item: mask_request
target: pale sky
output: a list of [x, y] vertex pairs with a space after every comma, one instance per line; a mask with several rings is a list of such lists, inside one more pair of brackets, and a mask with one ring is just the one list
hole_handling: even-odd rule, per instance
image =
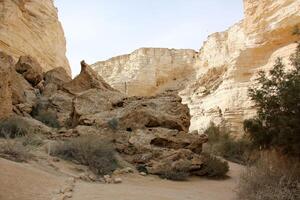
[[72, 70], [73, 75], [79, 74], [80, 70], [79, 62], [83, 59], [90, 64], [116, 56], [129, 53], [141, 47], [189, 48], [199, 50], [209, 34], [226, 30], [230, 26], [237, 22], [243, 18], [243, 0], [55, 0], [55, 4], [59, 12], [59, 17], [64, 29], [67, 42], [67, 54]]

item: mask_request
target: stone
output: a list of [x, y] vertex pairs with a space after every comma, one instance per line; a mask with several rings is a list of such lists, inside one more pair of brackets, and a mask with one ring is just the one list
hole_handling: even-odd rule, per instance
[[140, 172], [140, 175], [142, 176], [146, 176], [148, 175], [144, 172]]
[[2, 10], [0, 14], [0, 22], [1, 26], [0, 37], [1, 42], [0, 49], [8, 54], [13, 56], [14, 59], [18, 59], [21, 56], [26, 56], [28, 55], [36, 59], [41, 65], [44, 72], [60, 66], [64, 68], [71, 77], [71, 72], [68, 61], [66, 57], [66, 42], [61, 24], [58, 20], [58, 16], [57, 11], [52, 0], [30, 0], [32, 1], [22, 0], [15, 1], [7, 0], [2, 0], [0, 3]]
[[113, 180], [110, 175], [104, 175], [103, 177], [105, 181], [105, 183], [109, 184], [113, 183]]
[[81, 63], [81, 71], [79, 75], [75, 77], [72, 81], [63, 84], [63, 88], [72, 94], [74, 94], [82, 92], [91, 89], [95, 88], [103, 90], [114, 90], [111, 86], [106, 83], [94, 70], [83, 61]]
[[118, 184], [122, 183], [122, 179], [117, 177], [113, 179], [113, 183]]
[[16, 71], [22, 75], [32, 86], [36, 86], [37, 85], [42, 81], [43, 77], [43, 73], [42, 68], [38, 62], [33, 58], [29, 56], [21, 56], [19, 59], [19, 60], [15, 67]]
[[46, 72], [44, 75], [45, 84], [48, 85], [46, 84], [52, 83], [60, 86], [64, 84], [65, 83], [70, 82], [72, 79], [65, 69], [62, 67], [58, 67], [56, 68], [55, 68]]

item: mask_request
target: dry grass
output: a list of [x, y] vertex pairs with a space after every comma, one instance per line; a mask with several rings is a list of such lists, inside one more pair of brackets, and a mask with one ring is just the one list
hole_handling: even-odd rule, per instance
[[20, 118], [16, 117], [11, 117], [0, 121], [0, 137], [9, 138], [14, 138], [24, 136], [28, 133], [28, 127], [26, 123]]
[[300, 200], [300, 168], [299, 161], [292, 160], [294, 161], [283, 159], [278, 156], [270, 155], [264, 155], [254, 166], [248, 167], [246, 171], [241, 175], [240, 181], [238, 189], [238, 199], [249, 200]]
[[33, 156], [25, 146], [19, 141], [17, 140], [7, 139], [0, 143], [0, 157], [14, 161], [19, 162], [25, 162], [31, 159]]

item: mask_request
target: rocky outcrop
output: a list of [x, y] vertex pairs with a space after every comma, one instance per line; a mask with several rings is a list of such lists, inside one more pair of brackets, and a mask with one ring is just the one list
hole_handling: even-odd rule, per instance
[[162, 48], [141, 48], [130, 54], [112, 58], [106, 61], [94, 63], [91, 67], [97, 72], [112, 86], [122, 92], [130, 96], [150, 96], [166, 90], [177, 90], [181, 88], [186, 81], [190, 79], [194, 71], [193, 67], [197, 53], [194, 50], [186, 49], [179, 50]]
[[30, 0], [32, 1], [24, 0], [2, 0], [0, 3], [0, 50], [12, 56], [17, 59], [21, 56], [28, 55], [36, 59], [41, 65], [44, 72], [57, 67], [63, 67], [67, 72], [70, 77], [71, 73], [68, 61], [65, 55], [66, 51], [66, 43], [63, 31], [57, 15], [57, 9], [55, 8], [52, 0]]
[[[86, 64], [82, 62], [82, 69], [80, 74], [71, 81], [58, 85], [51, 95], [42, 95], [35, 109], [38, 113], [53, 113], [56, 117], [62, 129], [58, 130], [57, 134], [52, 135], [51, 138], [62, 138], [89, 135], [97, 135], [113, 142], [120, 155], [128, 162], [153, 174], [163, 174], [170, 170], [183, 171], [193, 173], [201, 169], [203, 163], [201, 155], [202, 149], [202, 144], [208, 140], [206, 135], [201, 136], [196, 133], [188, 134], [188, 130], [190, 125], [190, 118], [188, 106], [182, 104], [181, 98], [178, 95], [171, 92], [166, 92], [155, 96], [147, 97], [127, 97], [123, 94], [109, 86], [105, 81]], [[51, 72], [51, 79], [55, 80], [60, 79], [60, 74]], [[46, 87], [53, 82], [45, 80], [45, 89]]]
[[243, 121], [255, 114], [255, 109], [248, 96], [248, 87], [254, 83], [254, 78], [259, 70], [266, 70], [270, 68], [278, 56], [283, 57], [284, 63], [289, 64], [288, 58], [295, 48], [297, 37], [292, 35], [294, 26], [300, 25], [300, 2], [296, 0], [280, 0], [276, 1], [268, 0], [257, 1], [249, 0], [244, 0], [245, 18], [225, 31], [210, 35], [198, 53], [192, 50], [144, 49], [135, 50], [132, 54], [113, 58], [107, 61], [97, 63], [92, 66], [109, 83], [114, 87], [130, 95], [151, 95], [171, 89], [179, 91], [184, 103], [188, 104], [192, 117], [190, 130], [198, 130], [202, 133], [213, 120], [216, 124], [225, 123], [234, 133], [239, 134], [243, 132], [242, 125]]

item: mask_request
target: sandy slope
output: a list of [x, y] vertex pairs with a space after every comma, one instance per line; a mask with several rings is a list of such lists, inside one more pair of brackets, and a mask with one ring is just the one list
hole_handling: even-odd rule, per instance
[[0, 200], [50, 200], [52, 196], [54, 190], [58, 189], [63, 180], [60, 176], [46, 172], [34, 167], [29, 164], [19, 163], [13, 162], [0, 158]]
[[124, 183], [117, 185], [94, 184], [83, 182], [77, 182], [73, 196], [73, 200], [112, 200], [116, 199], [121, 200], [203, 200], [229, 200], [234, 199], [235, 194], [234, 192], [242, 167], [236, 164], [230, 163], [230, 167], [231, 169], [229, 175], [231, 178], [224, 180], [209, 180], [202, 178], [195, 177], [185, 182], [177, 182], [162, 180], [156, 177], [145, 177], [134, 175], [123, 177]]

